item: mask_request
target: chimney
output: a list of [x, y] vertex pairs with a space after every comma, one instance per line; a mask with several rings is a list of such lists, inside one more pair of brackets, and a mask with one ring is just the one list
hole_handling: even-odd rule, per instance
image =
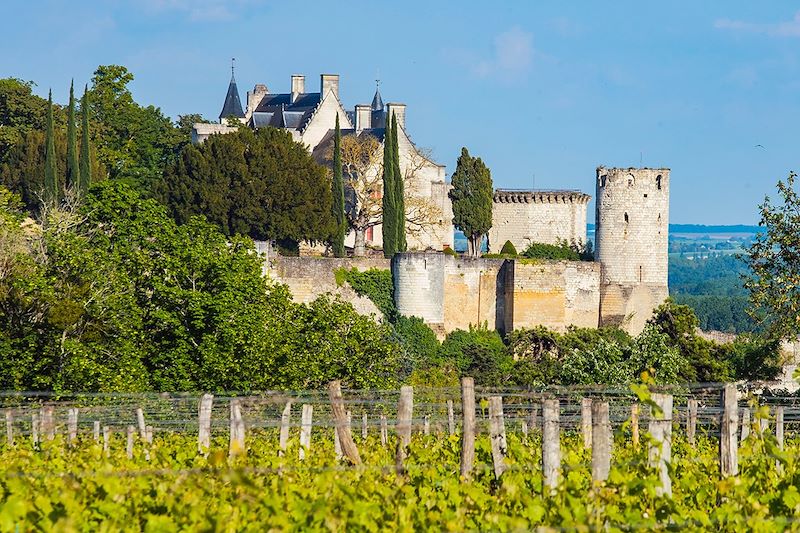
[[246, 116], [249, 120], [249, 118], [255, 110], [265, 95], [268, 94], [268, 89], [266, 85], [262, 84], [256, 84], [252, 92], [247, 92], [247, 108], [245, 111]]
[[326, 95], [330, 90], [334, 95], [338, 100], [339, 96], [339, 74], [321, 74], [321, 98], [324, 99]]
[[291, 103], [294, 103], [300, 95], [305, 93], [305, 87], [304, 85], [305, 79], [304, 75], [291, 75]]
[[365, 129], [368, 129], [372, 127], [371, 122], [372, 110], [370, 105], [366, 104], [357, 104], [355, 107], [355, 129], [359, 132]]
[[397, 124], [404, 129], [406, 125], [405, 121], [406, 109], [406, 104], [400, 103], [386, 103], [386, 112], [390, 122], [393, 114], [396, 118]]

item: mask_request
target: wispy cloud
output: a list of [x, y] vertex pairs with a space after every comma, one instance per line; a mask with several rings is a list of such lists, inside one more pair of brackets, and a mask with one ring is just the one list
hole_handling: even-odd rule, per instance
[[774, 37], [800, 37], [800, 11], [797, 11], [791, 20], [772, 23], [760, 23], [737, 20], [726, 18], [717, 19], [713, 24], [716, 29], [750, 33], [762, 34]]
[[139, 0], [134, 0], [134, 4], [143, 6], [148, 13], [158, 14], [169, 12], [176, 12], [184, 14], [190, 21], [223, 21], [236, 19], [245, 9], [261, 3], [261, 0]]
[[444, 50], [445, 55], [453, 61], [466, 67], [470, 73], [481, 78], [496, 77], [506, 80], [514, 79], [526, 73], [531, 68], [535, 54], [532, 34], [516, 26], [494, 36], [492, 51], [487, 57], [467, 49], [450, 49]]

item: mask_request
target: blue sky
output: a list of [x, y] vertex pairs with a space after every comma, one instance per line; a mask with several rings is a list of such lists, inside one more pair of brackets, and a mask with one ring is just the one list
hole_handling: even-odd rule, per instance
[[157, 105], [170, 115], [198, 112], [213, 118], [219, 114], [228, 81], [230, 58], [235, 56], [241, 96], [256, 83], [266, 83], [272, 92], [287, 92], [291, 73], [305, 74], [307, 87], [317, 87], [319, 72], [340, 73], [342, 98], [348, 107], [371, 100], [378, 71], [384, 100], [406, 102], [408, 129], [417, 144], [430, 148], [451, 174], [462, 145], [483, 158], [491, 168], [496, 187], [531, 187], [535, 173], [537, 188], [575, 188], [593, 194], [595, 166], [666, 166], [672, 169], [671, 220], [678, 223], [756, 223], [758, 204], [790, 170], [800, 170], [797, 128], [800, 117], [800, 8], [795, 2], [630, 2], [476, 2], [394, 1], [302, 2], [259, 0], [4, 0], [0, 9], [5, 25], [0, 50], [0, 75], [36, 81], [39, 95], [53, 87], [55, 99], [64, 102], [71, 77], [81, 86], [99, 64], [123, 64], [134, 73], [133, 92], [138, 102]]

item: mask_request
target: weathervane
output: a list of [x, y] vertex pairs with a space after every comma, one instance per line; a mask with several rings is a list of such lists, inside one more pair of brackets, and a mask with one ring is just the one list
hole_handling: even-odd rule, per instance
[[234, 78], [235, 60], [236, 59], [232, 57], [231, 59], [231, 63], [232, 81]]

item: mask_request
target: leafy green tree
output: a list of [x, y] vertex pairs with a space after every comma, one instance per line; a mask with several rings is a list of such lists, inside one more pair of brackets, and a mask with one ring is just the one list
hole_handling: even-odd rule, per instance
[[383, 253], [385, 257], [390, 258], [398, 251], [397, 232], [398, 208], [396, 201], [396, 191], [397, 187], [395, 181], [400, 178], [394, 174], [393, 145], [392, 124], [387, 114], [384, 137], [383, 168], [382, 222]]
[[743, 277], [745, 288], [749, 291], [752, 317], [769, 328], [776, 337], [790, 336], [795, 338], [800, 332], [800, 197], [795, 188], [796, 174], [792, 172], [785, 181], [781, 180], [776, 183], [780, 199], [774, 203], [768, 196], [759, 207], [761, 214], [760, 224], [766, 231], [756, 235], [744, 258], [750, 272]]
[[490, 330], [485, 327], [471, 327], [469, 331], [461, 330], [450, 332], [442, 343], [439, 353], [439, 361], [444, 364], [453, 364], [459, 371], [461, 375], [474, 377], [476, 384], [487, 386], [499, 386], [508, 382], [512, 379], [513, 359], [507, 352], [500, 335], [495, 330]]
[[86, 86], [84, 92], [81, 102], [81, 134], [79, 182], [79, 190], [83, 196], [87, 193], [92, 182], [92, 161], [90, 143], [89, 114], [88, 89]]
[[50, 91], [48, 101], [47, 121], [46, 126], [45, 149], [44, 186], [44, 201], [48, 204], [56, 204], [60, 199], [60, 187], [55, 144], [55, 137], [53, 121], [52, 102], [52, 91]]
[[154, 106], [143, 107], [135, 102], [128, 86], [135, 78], [125, 67], [116, 65], [98, 66], [94, 74], [89, 92], [89, 101], [92, 112], [94, 142], [98, 152], [98, 157], [107, 169], [111, 178], [124, 180], [142, 192], [149, 193], [161, 177], [165, 166], [173, 160], [176, 147], [181, 143], [181, 135], [170, 119]]
[[258, 240], [274, 240], [289, 248], [295, 248], [300, 241], [322, 242], [329, 239], [335, 224], [332, 214], [331, 183], [324, 168], [317, 164], [302, 145], [294, 141], [288, 132], [274, 128], [251, 129], [243, 128], [230, 134], [213, 136], [200, 145], [189, 145], [182, 150], [177, 160], [167, 168], [164, 179], [155, 189], [156, 196], [167, 205], [172, 216], [180, 223], [186, 223], [192, 216], [202, 215], [221, 228], [225, 235], [246, 235]]
[[333, 234], [332, 243], [333, 252], [335, 257], [345, 257], [345, 250], [344, 241], [347, 230], [347, 223], [345, 217], [345, 200], [341, 153], [341, 134], [338, 113], [336, 119], [334, 140], [332, 194], [332, 212], [335, 224], [335, 229]]
[[394, 200], [396, 223], [395, 221], [396, 241], [396, 251], [402, 252], [407, 250], [406, 233], [405, 227], [406, 219], [404, 182], [403, 174], [400, 169], [399, 160], [398, 126], [395, 114], [392, 113], [391, 127], [392, 147], [391, 155], [392, 159], [392, 170], [394, 186]]
[[[10, 151], [22, 141], [30, 131], [36, 130], [45, 131], [48, 105], [48, 101], [32, 93], [33, 83], [24, 81], [14, 78], [2, 78], [0, 82], [0, 164], [5, 162]], [[56, 123], [61, 121], [60, 109], [54, 110]]]
[[65, 187], [77, 189], [79, 182], [79, 165], [75, 109], [74, 86], [74, 82], [71, 82], [69, 96], [67, 123], [67, 157]]
[[490, 171], [480, 158], [470, 156], [467, 148], [463, 148], [457, 162], [456, 169], [452, 177], [452, 189], [449, 194], [453, 204], [454, 217], [453, 222], [456, 228], [462, 231], [468, 239], [468, 254], [477, 257], [480, 253], [482, 238], [491, 229], [492, 219], [493, 187]]

